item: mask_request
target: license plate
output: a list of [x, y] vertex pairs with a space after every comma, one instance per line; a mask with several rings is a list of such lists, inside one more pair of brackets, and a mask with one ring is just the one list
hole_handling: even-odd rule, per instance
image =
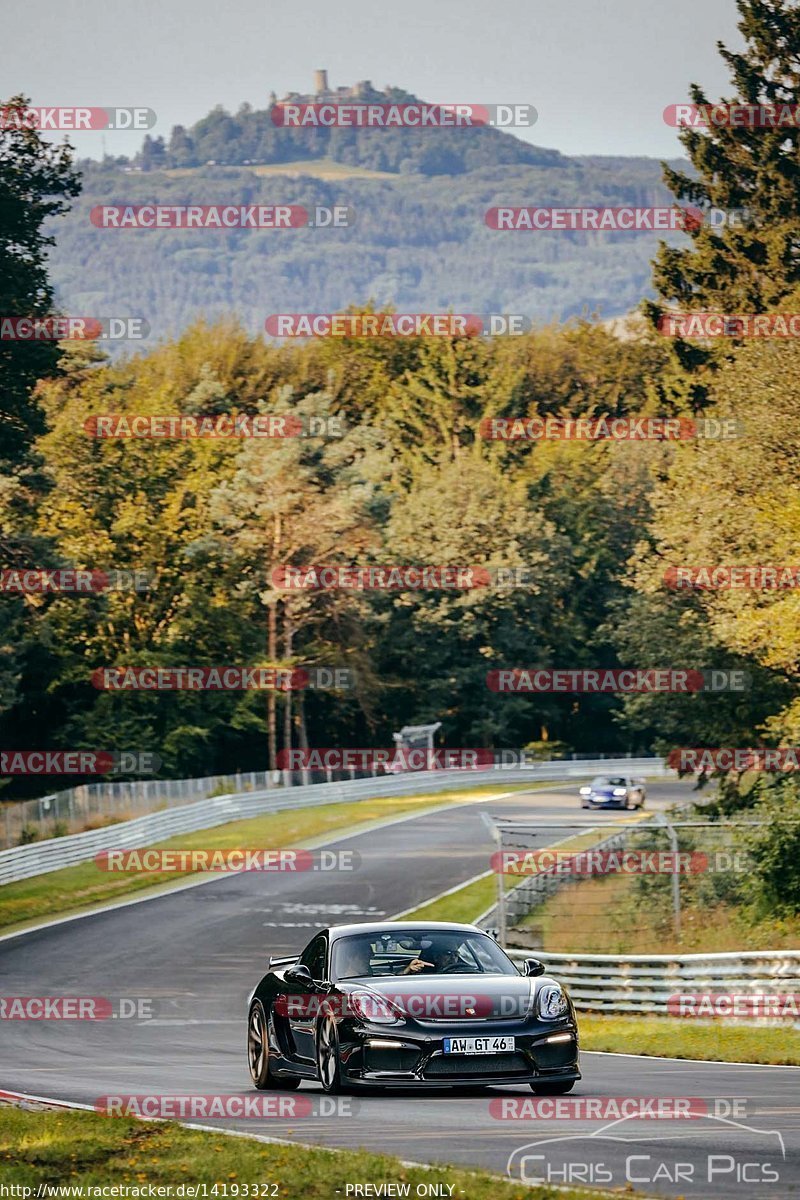
[[449, 1038], [444, 1038], [444, 1054], [489, 1054], [511, 1052], [515, 1051], [515, 1038], [507, 1036], [489, 1037]]

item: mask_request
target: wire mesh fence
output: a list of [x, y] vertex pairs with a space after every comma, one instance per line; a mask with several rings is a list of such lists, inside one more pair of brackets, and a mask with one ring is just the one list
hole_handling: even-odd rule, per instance
[[190, 803], [217, 795], [266, 789], [276, 785], [273, 773], [263, 771], [177, 780], [148, 780], [89, 783], [29, 801], [3, 803], [0, 813], [0, 844], [5, 848], [53, 837], [101, 827], [107, 824]]
[[702, 944], [712, 931], [717, 950], [738, 949], [743, 931], [736, 926], [738, 909], [747, 898], [754, 865], [749, 838], [764, 823], [752, 820], [718, 822], [668, 818], [660, 814], [651, 817], [631, 816], [611, 825], [590, 817], [563, 822], [489, 817], [497, 848], [491, 863], [498, 885], [496, 904], [478, 920], [486, 927], [498, 927], [504, 945], [561, 952], [638, 953], [675, 950]]

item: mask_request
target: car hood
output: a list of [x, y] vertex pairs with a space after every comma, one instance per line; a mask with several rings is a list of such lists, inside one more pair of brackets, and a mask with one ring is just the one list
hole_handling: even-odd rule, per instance
[[467, 974], [449, 974], [437, 975], [389, 977], [342, 984], [342, 990], [367, 991], [385, 998], [409, 1016], [422, 1021], [470, 1020], [483, 1019], [507, 1020], [525, 1016], [530, 1009], [536, 983], [542, 982], [525, 977], [508, 975]]

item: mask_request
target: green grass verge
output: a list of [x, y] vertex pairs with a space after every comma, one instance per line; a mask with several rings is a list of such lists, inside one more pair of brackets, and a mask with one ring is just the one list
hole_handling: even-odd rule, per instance
[[490, 908], [497, 898], [497, 876], [494, 872], [469, 883], [450, 894], [422, 905], [407, 914], [404, 919], [442, 921], [451, 921], [465, 923], [472, 923], [478, 915]]
[[[263, 815], [172, 838], [156, 844], [162, 848], [188, 849], [277, 848], [301, 847], [327, 834], [364, 825], [396, 816], [413, 815], [444, 804], [457, 804], [499, 792], [497, 787], [488, 787], [415, 796], [375, 798]], [[188, 877], [193, 872], [104, 872], [92, 861], [0, 887], [0, 930], [124, 898], [159, 885], [167, 886]], [[503, 791], [530, 790], [530, 785], [504, 786]]]
[[[286, 1200], [333, 1200], [337, 1195], [344, 1198], [347, 1183], [410, 1183], [409, 1195], [415, 1196], [417, 1184], [451, 1184], [453, 1200], [561, 1200], [565, 1191], [547, 1187], [526, 1187], [486, 1173], [439, 1165], [430, 1170], [403, 1165], [399, 1159], [361, 1151], [332, 1152], [312, 1147], [265, 1144], [247, 1139], [187, 1129], [179, 1124], [104, 1117], [93, 1113], [49, 1110], [28, 1111], [6, 1105], [0, 1108], [0, 1183], [36, 1189], [40, 1183], [75, 1187], [104, 1185], [155, 1186], [205, 1183], [208, 1188], [220, 1184], [219, 1195], [231, 1195], [235, 1185], [262, 1185], [278, 1185], [257, 1190], [257, 1196], [276, 1196]], [[574, 1200], [598, 1200], [609, 1193], [583, 1189], [569, 1190]]]
[[748, 1025], [732, 1024], [722, 1019], [715, 1021], [698, 1021], [687, 1019], [651, 1017], [602, 1016], [579, 1014], [581, 1049], [702, 1060], [717, 1060], [778, 1065], [800, 1065], [800, 1030], [789, 1027], [766, 1026], [758, 1021]]

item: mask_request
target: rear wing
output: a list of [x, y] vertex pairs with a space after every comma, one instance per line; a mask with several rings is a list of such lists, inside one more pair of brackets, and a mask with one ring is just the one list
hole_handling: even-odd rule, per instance
[[292, 956], [269, 956], [268, 963], [268, 970], [272, 970], [277, 967], [279, 968], [288, 966], [297, 962], [299, 958], [299, 955], [294, 955]]

